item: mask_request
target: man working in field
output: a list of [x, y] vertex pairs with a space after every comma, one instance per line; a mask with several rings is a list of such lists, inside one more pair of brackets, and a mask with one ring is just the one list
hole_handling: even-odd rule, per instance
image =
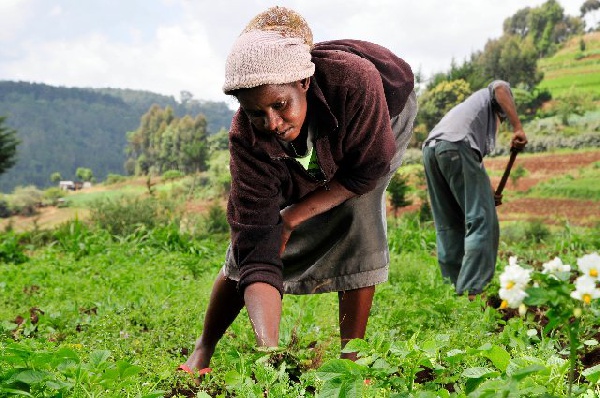
[[499, 226], [495, 206], [501, 203], [501, 197], [495, 197], [482, 160], [494, 149], [498, 127], [507, 118], [514, 131], [510, 146], [519, 150], [526, 146], [527, 140], [517, 113], [510, 86], [506, 81], [495, 80], [488, 87], [479, 90], [450, 110], [432, 130], [423, 145], [423, 159], [429, 195], [437, 236], [437, 254], [442, 276], [450, 280], [459, 295], [466, 293], [472, 298], [481, 293], [494, 275], [499, 239]]

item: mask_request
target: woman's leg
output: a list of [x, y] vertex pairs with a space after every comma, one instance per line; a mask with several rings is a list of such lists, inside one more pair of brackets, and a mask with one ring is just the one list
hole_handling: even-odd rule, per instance
[[281, 318], [282, 304], [281, 296], [278, 290], [269, 284], [261, 282], [256, 282], [247, 286], [244, 291], [244, 299], [246, 304], [246, 308], [253, 328], [258, 346], [269, 347], [277, 347], [279, 343], [279, 326]]
[[[375, 286], [368, 286], [368, 287], [338, 292], [339, 308], [339, 316], [341, 347], [343, 348], [348, 341], [357, 338], [364, 338], [371, 307], [375, 290]], [[342, 353], [340, 357], [343, 359], [357, 360], [357, 353]]]
[[218, 342], [235, 319], [244, 305], [243, 297], [237, 292], [237, 282], [226, 278], [221, 271], [220, 271], [214, 283], [208, 307], [205, 315], [203, 331], [196, 343], [194, 350], [185, 363], [191, 369], [202, 369], [208, 367], [216, 346]]

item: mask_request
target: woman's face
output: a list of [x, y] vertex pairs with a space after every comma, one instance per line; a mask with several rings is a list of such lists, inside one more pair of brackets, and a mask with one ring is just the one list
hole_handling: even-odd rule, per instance
[[299, 135], [307, 113], [307, 101], [306, 94], [311, 80], [308, 78], [303, 80], [288, 84], [274, 85], [264, 85], [249, 89], [242, 90], [236, 95], [241, 107], [255, 128], [259, 131], [275, 135], [277, 139], [287, 142], [291, 142]]

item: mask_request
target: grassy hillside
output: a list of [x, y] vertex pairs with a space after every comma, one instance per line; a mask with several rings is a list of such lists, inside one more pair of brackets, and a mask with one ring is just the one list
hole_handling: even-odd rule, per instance
[[5, 81], [0, 81], [0, 115], [7, 117], [6, 126], [17, 130], [17, 137], [21, 142], [17, 149], [17, 164], [0, 177], [0, 192], [8, 193], [18, 186], [34, 185], [40, 189], [54, 185], [50, 180], [50, 175], [58, 171], [65, 180], [73, 180], [78, 167], [90, 168], [97, 180], [104, 180], [108, 174], [121, 174], [125, 172], [123, 165], [126, 159], [125, 148], [127, 143], [126, 134], [138, 128], [142, 117], [154, 103], [163, 108], [170, 106], [178, 117], [188, 115], [195, 117], [199, 114], [206, 116], [208, 133], [214, 133], [229, 126], [233, 111], [223, 102], [198, 101], [194, 100], [185, 103], [177, 102], [174, 98], [141, 90], [67, 88], [34, 83]]
[[[541, 59], [538, 64], [540, 70], [544, 72], [544, 78], [539, 87], [541, 89], [548, 89], [555, 98], [560, 95], [567, 92], [572, 88], [582, 91], [590, 92], [594, 95], [596, 100], [600, 99], [600, 32], [594, 32], [582, 36], [574, 37], [560, 50], [553, 57]], [[582, 39], [585, 44], [585, 49], [581, 50], [581, 45]]]

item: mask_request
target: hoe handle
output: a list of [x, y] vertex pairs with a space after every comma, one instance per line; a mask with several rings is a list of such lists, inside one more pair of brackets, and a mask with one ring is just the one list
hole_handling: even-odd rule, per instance
[[510, 151], [510, 157], [505, 169], [504, 173], [495, 192], [495, 196], [500, 196], [507, 182], [509, 175], [510, 177], [510, 172], [515, 160], [517, 155], [520, 150], [516, 148], [512, 147]]

